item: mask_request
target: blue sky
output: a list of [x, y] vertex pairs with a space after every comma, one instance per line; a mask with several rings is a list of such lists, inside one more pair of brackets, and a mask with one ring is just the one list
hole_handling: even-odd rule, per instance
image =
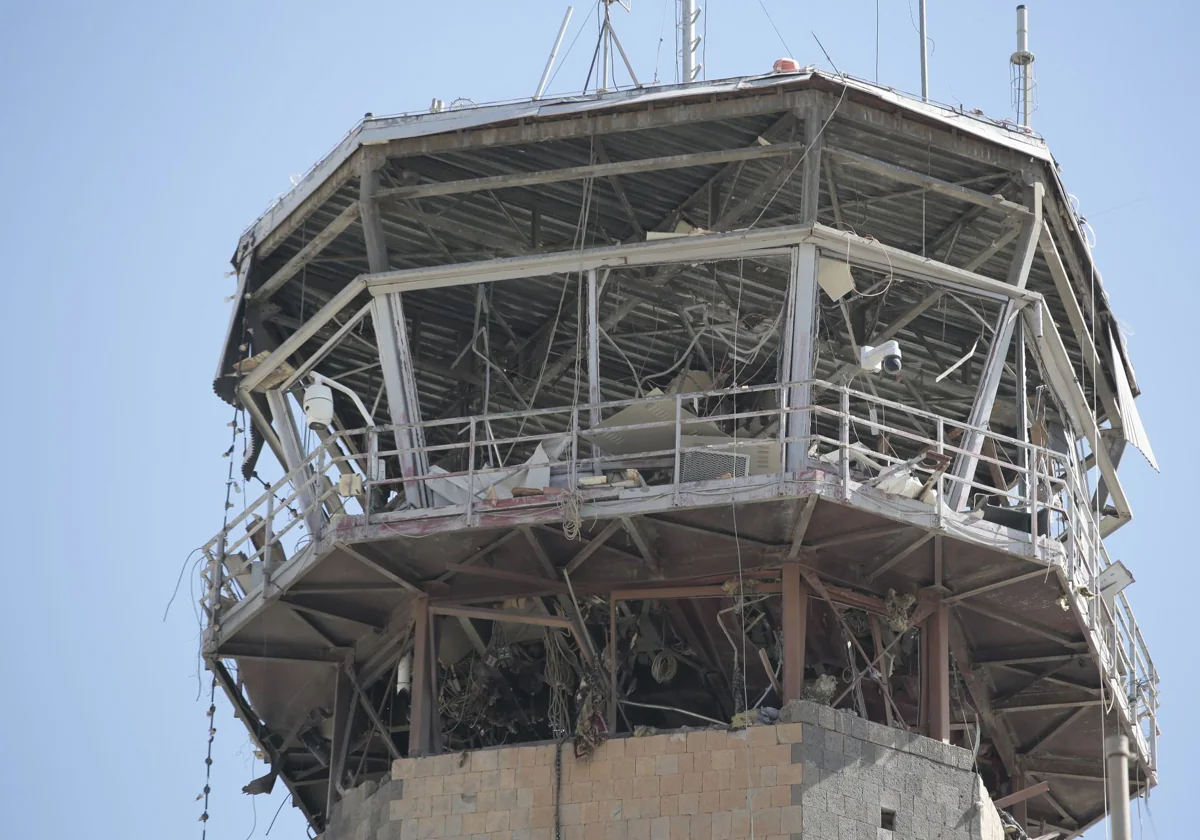
[[[363, 116], [426, 108], [433, 97], [483, 102], [531, 95], [566, 4], [557, 0], [408, 2], [74, 3], [6, 3], [0, 15], [0, 182], [3, 186], [4, 330], [10, 469], [3, 500], [5, 609], [0, 612], [6, 689], [0, 693], [0, 753], [6, 760], [0, 799], [8, 837], [199, 837], [207, 697], [197, 703], [197, 628], [186, 586], [165, 625], [161, 615], [185, 556], [220, 527], [229, 413], [209, 387], [233, 289], [228, 263], [240, 231]], [[1178, 837], [1194, 832], [1193, 759], [1200, 744], [1189, 693], [1200, 688], [1187, 621], [1200, 588], [1186, 523], [1194, 521], [1191, 434], [1177, 442], [1169, 431], [1194, 408], [1189, 351], [1199, 278], [1186, 253], [1197, 224], [1194, 95], [1200, 13], [1194, 4], [1034, 1], [1029, 4], [1040, 102], [1033, 124], [1045, 134], [1098, 237], [1097, 256], [1129, 342], [1143, 392], [1141, 408], [1164, 470], [1157, 476], [1132, 452], [1122, 473], [1137, 517], [1111, 544], [1139, 578], [1130, 595], [1163, 676], [1161, 785], [1134, 818], [1134, 837]], [[1010, 116], [1008, 56], [1014, 48], [1014, 2], [931, 0], [932, 94], [938, 100]], [[873, 79], [876, 66], [875, 0], [819, 3], [764, 1], [788, 48], [799, 61], [827, 66], [813, 31], [842, 71]], [[281, 799], [244, 798], [239, 788], [254, 775], [246, 735], [222, 703], [217, 719], [209, 837], [238, 839], [262, 835]], [[711, 0], [707, 13], [707, 76], [711, 78], [765, 71], [785, 50], [757, 0]], [[642, 80], [674, 80], [671, 0], [634, 0], [634, 13], [614, 12], [619, 32]], [[919, 89], [915, 1], [880, 0], [879, 79], [902, 90]], [[596, 31], [587, 0], [579, 0], [568, 42], [587, 24], [550, 90], [581, 88]], [[299, 815], [285, 805], [272, 837], [303, 837]]]

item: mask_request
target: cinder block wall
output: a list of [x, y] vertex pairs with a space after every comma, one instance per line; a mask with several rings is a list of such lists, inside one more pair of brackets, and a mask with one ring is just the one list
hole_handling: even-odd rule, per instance
[[792, 722], [733, 732], [702, 730], [609, 740], [586, 762], [575, 760], [569, 744], [561, 748], [561, 774], [556, 773], [558, 746], [551, 744], [509, 747], [395, 762], [390, 780], [357, 786], [339, 804], [323, 840], [437, 840], [444, 837], [483, 840], [555, 840], [556, 782], [561, 775], [561, 840], [798, 840], [1004, 840], [999, 820], [974, 771], [971, 753], [808, 703], [792, 705]]

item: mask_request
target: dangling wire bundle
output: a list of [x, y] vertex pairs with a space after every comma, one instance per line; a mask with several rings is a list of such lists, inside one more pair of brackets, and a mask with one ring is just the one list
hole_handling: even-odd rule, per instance
[[671, 682], [678, 672], [678, 660], [670, 650], [665, 649], [656, 653], [651, 663], [651, 674], [657, 683], [664, 684]]
[[548, 717], [555, 739], [565, 739], [571, 728], [567, 699], [573, 688], [573, 679], [575, 656], [567, 649], [564, 632], [557, 629], [547, 629], [545, 638], [546, 656], [544, 675], [550, 694]]
[[726, 580], [721, 589], [735, 602], [731, 606], [717, 612], [717, 622], [729, 642], [734, 653], [732, 688], [736, 713], [745, 713], [745, 676], [740, 664], [740, 648], [723, 621], [725, 613], [736, 612], [741, 620], [743, 638], [765, 616], [761, 612], [753, 621], [747, 622], [747, 609], [766, 600], [770, 596], [764, 595], [750, 598], [757, 589], [757, 581], [753, 579], [734, 579]]
[[603, 715], [606, 699], [604, 689], [606, 682], [595, 665], [589, 664], [583, 667], [584, 675], [577, 693], [578, 711], [575, 730], [574, 751], [576, 759], [587, 760], [607, 737], [608, 727]]
[[582, 523], [581, 511], [583, 498], [576, 488], [569, 488], [566, 492], [558, 495], [557, 507], [561, 518], [563, 532], [568, 540], [575, 541], [580, 538]]

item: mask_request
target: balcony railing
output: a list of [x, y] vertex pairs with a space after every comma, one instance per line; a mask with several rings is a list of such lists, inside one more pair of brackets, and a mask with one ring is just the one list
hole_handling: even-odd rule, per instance
[[[416, 440], [444, 440], [399, 450], [396, 440], [411, 440], [410, 427], [377, 427], [334, 434], [236, 516], [205, 545], [202, 605], [211, 625], [224, 611], [270, 580], [282, 566], [316, 550], [323, 530], [342, 516], [357, 515], [372, 523], [383, 518], [456, 518], [462, 527], [473, 527], [487, 513], [561, 504], [563, 494], [577, 494], [581, 504], [614, 498], [612, 485], [591, 488], [602, 476], [617, 474], [629, 496], [680, 505], [685, 494], [777, 483], [780, 496], [788, 494], [789, 462], [818, 477], [827, 493], [850, 503], [867, 495], [906, 502], [889, 507], [889, 514], [969, 540], [997, 542], [1061, 567], [1100, 651], [1102, 670], [1125, 688], [1117, 699], [1138, 723], [1139, 748], [1153, 760], [1156, 753], [1157, 675], [1125, 595], [1119, 593], [1110, 607], [1097, 595], [1099, 574], [1110, 565], [1082, 471], [1071, 456], [843, 386], [814, 381], [652, 396], [638, 399], [421, 422]], [[1004, 526], [976, 527], [980, 511], [952, 511], [946, 504], [958, 483], [966, 485], [962, 498], [986, 500]], [[979, 459], [975, 479], [956, 479], [950, 467], [961, 454]], [[978, 453], [962, 448], [975, 432], [988, 444]], [[605, 515], [598, 508], [585, 508], [584, 514]], [[398, 464], [418, 465], [401, 475]]]

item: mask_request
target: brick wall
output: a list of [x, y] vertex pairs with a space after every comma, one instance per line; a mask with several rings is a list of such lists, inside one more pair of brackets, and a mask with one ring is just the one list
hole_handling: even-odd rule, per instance
[[[792, 722], [734, 732], [702, 730], [608, 740], [587, 763], [574, 760], [569, 744], [561, 752], [561, 840], [794, 840], [801, 837], [816, 840], [1000, 840], [1003, 836], [993, 807], [984, 798], [968, 752], [809, 704], [796, 704]], [[484, 840], [555, 840], [555, 744], [511, 747], [396, 761], [388, 781], [360, 785], [340, 802], [323, 840], [438, 840], [445, 837]]]

